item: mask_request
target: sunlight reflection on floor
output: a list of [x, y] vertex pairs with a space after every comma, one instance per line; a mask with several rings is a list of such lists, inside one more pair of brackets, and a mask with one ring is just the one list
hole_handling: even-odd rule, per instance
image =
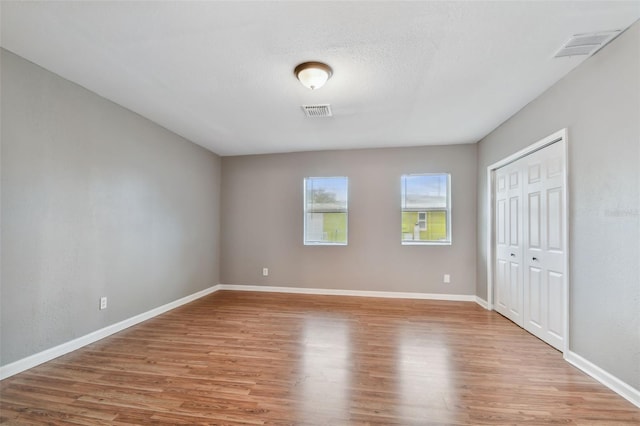
[[399, 418], [419, 420], [427, 419], [445, 422], [450, 421], [451, 412], [447, 409], [446, 402], [453, 391], [449, 370], [450, 356], [448, 346], [444, 341], [445, 337], [408, 328], [404, 328], [398, 331], [397, 342], [397, 365], [399, 381], [398, 385], [399, 399], [397, 407], [397, 414]]
[[326, 317], [313, 317], [305, 319], [303, 331], [303, 342], [304, 348], [301, 362], [302, 368], [302, 385], [301, 411], [307, 419], [312, 418], [318, 423], [339, 419], [347, 419], [349, 415], [351, 371], [350, 359], [351, 355], [349, 322], [343, 319]]

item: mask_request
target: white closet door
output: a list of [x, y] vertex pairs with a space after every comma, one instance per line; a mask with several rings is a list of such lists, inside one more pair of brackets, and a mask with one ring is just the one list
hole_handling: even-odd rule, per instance
[[561, 144], [555, 143], [524, 158], [524, 170], [526, 178], [523, 183], [524, 195], [524, 254], [523, 258], [524, 280], [524, 328], [528, 331], [562, 351], [564, 341], [565, 303], [564, 297], [565, 263], [566, 252], [563, 227], [564, 207], [564, 150]]
[[495, 190], [495, 225], [496, 233], [495, 237], [496, 251], [496, 310], [517, 324], [523, 327], [523, 311], [522, 254], [523, 250], [522, 241], [522, 171], [512, 163], [496, 171]]
[[565, 213], [564, 162], [564, 143], [554, 143], [496, 170], [494, 187], [495, 205], [495, 289], [496, 311], [556, 348], [563, 350], [565, 315], [565, 269], [566, 243], [564, 239]]

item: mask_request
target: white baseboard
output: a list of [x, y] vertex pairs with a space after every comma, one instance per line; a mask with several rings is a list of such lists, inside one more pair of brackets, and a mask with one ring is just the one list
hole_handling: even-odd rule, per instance
[[73, 351], [123, 330], [173, 309], [219, 290], [219, 284], [153, 309], [117, 323], [95, 331], [70, 341], [0, 367], [0, 380], [4, 379]]
[[564, 359], [587, 374], [606, 386], [635, 405], [640, 408], [640, 390], [636, 389], [607, 372], [601, 368], [575, 353], [567, 350], [564, 354]]
[[430, 300], [461, 301], [472, 302], [476, 302], [476, 295], [470, 295], [445, 294], [400, 292], [374, 291], [310, 288], [288, 287], [261, 286], [253, 285], [241, 285], [219, 284], [219, 290], [249, 291], [305, 294], [320, 295], [330, 295], [351, 296], [366, 297], [389, 298], [419, 299]]
[[475, 302], [482, 307], [487, 310], [490, 310], [489, 306], [487, 301], [483, 299], [478, 296], [475, 296]]

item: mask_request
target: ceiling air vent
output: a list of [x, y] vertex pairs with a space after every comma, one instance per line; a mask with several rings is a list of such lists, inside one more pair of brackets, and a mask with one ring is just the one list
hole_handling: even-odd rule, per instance
[[312, 118], [331, 117], [332, 115], [331, 109], [329, 104], [324, 104], [322, 105], [303, 105], [302, 108], [306, 116]]
[[553, 57], [561, 57], [581, 55], [592, 55], [622, 32], [618, 30], [613, 31], [585, 34], [573, 35]]

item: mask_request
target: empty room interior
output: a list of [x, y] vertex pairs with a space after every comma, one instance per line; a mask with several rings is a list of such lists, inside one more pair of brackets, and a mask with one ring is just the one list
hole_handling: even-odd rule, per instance
[[196, 424], [319, 425], [640, 424], [640, 1], [417, 1], [413, 2], [1, 1], [0, 6], [1, 267], [0, 284], [0, 424]]

